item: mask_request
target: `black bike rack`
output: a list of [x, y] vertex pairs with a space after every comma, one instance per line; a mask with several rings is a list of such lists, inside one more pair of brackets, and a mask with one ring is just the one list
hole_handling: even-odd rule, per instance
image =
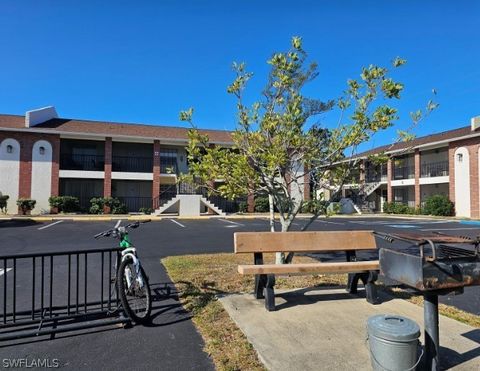
[[116, 286], [112, 284], [111, 278], [116, 276], [116, 269], [119, 265], [122, 248], [91, 249], [30, 254], [21, 254], [0, 256], [0, 268], [3, 268], [3, 277], [0, 276], [0, 290], [3, 294], [0, 304], [0, 342], [34, 336], [50, 335], [108, 325], [125, 325], [131, 322], [119, 309], [120, 303]]

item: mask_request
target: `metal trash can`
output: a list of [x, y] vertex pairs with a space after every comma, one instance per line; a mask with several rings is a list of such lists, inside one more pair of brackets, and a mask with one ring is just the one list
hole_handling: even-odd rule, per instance
[[417, 323], [407, 318], [396, 315], [383, 314], [369, 317], [367, 323], [367, 329], [371, 362], [374, 370], [403, 371], [414, 370], [422, 357], [418, 357], [420, 329]]

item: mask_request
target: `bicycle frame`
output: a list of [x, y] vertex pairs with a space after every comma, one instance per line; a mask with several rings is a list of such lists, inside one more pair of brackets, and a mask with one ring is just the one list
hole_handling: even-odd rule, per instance
[[[136, 250], [131, 241], [128, 233], [125, 227], [120, 227], [121, 220], [116, 224], [115, 228], [117, 232], [117, 236], [120, 241], [119, 246], [124, 249], [121, 253], [122, 261], [127, 258], [131, 258], [133, 262], [135, 269], [136, 277], [137, 281], [141, 288], [143, 288], [144, 284], [143, 276], [140, 273], [140, 262], [136, 254]], [[127, 285], [129, 290], [132, 284], [131, 278], [127, 273], [126, 277]]]

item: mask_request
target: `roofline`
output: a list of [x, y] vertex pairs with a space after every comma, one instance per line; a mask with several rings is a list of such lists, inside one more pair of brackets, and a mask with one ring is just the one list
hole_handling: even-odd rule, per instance
[[[476, 132], [471, 134], [446, 139], [430, 142], [420, 144], [411, 146], [411, 149], [419, 149], [425, 147], [437, 146], [443, 144], [445, 144], [475, 137], [480, 136], [480, 132]], [[401, 148], [393, 150], [388, 150], [384, 153], [391, 154], [398, 153], [410, 148], [407, 145], [405, 148]], [[367, 158], [369, 155], [363, 155], [361, 156], [352, 156], [352, 158]], [[370, 150], [373, 152], [370, 154], [380, 153], [383, 151], [378, 151], [374, 152], [376, 150]], [[409, 142], [404, 142], [407, 143]]]
[[[52, 134], [70, 136], [78, 136], [88, 138], [100, 138], [104, 139], [108, 137], [124, 139], [130, 139], [143, 140], [151, 142], [158, 140], [165, 143], [169, 142], [188, 143], [188, 139], [175, 138], [155, 137], [136, 136], [117, 134], [113, 135], [96, 133], [87, 133], [71, 131], [66, 131], [52, 130], [37, 128], [27, 128], [23, 129], [17, 128], [10, 128], [0, 127], [0, 131], [27, 132], [31, 133]], [[209, 143], [220, 145], [227, 146], [231, 146], [235, 143], [231, 142], [227, 142], [215, 141], [209, 141]], [[198, 130], [203, 131], [203, 128]]]
[[[193, 129], [193, 127], [186, 127], [175, 125], [158, 124], [158, 125], [154, 124], [140, 123], [131, 122], [109, 121], [96, 120], [82, 119], [63, 117], [57, 117], [52, 119], [61, 120], [65, 120], [81, 122], [87, 123], [108, 124], [123, 125], [134, 126], [155, 127], [153, 128], [160, 127], [179, 129], [184, 129], [186, 130]], [[195, 128], [201, 131], [205, 131], [219, 133], [232, 133], [234, 130], [215, 129], [203, 128]], [[27, 115], [9, 114], [0, 113], [0, 117], [3, 116], [11, 116], [25, 118]], [[50, 121], [48, 120], [44, 122]], [[45, 122], [40, 123], [42, 124]]]
[[[470, 134], [452, 138], [435, 141], [412, 146], [410, 147], [406, 146], [406, 147], [393, 150], [388, 150], [383, 153], [389, 154], [393, 154], [407, 150], [421, 149], [425, 147], [432, 147], [440, 145], [458, 141], [472, 138], [480, 136], [480, 132], [476, 132], [471, 134]], [[378, 151], [370, 150], [373, 152], [368, 155], [363, 155], [353, 156], [347, 159], [342, 160], [337, 163], [347, 162], [353, 160], [367, 159], [370, 155], [374, 155], [382, 152], [383, 151]]]

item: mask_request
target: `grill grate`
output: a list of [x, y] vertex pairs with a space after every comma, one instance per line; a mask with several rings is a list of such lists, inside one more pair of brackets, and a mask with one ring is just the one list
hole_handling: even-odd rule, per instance
[[454, 246], [441, 245], [437, 247], [437, 259], [444, 259], [467, 258], [475, 258], [477, 255], [476, 251], [461, 247]]

